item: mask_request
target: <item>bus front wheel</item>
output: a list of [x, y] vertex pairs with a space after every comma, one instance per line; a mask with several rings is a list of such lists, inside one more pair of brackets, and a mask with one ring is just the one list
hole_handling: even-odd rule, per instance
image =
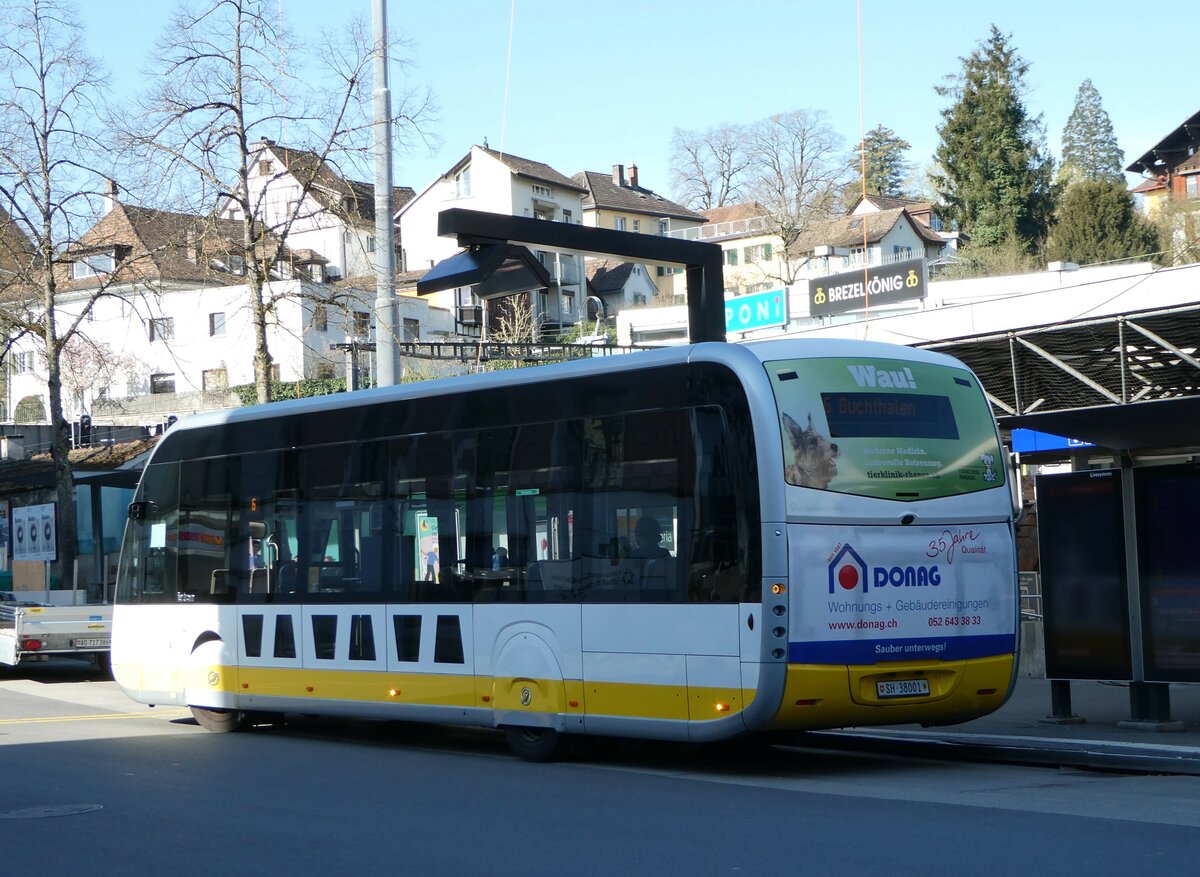
[[248, 727], [249, 723], [247, 714], [239, 710], [231, 710], [209, 709], [192, 706], [190, 710], [199, 725], [207, 730], [217, 732], [226, 732], [238, 730]]
[[506, 741], [511, 751], [522, 760], [532, 762], [544, 762], [552, 760], [561, 752], [563, 740], [559, 732], [553, 729], [509, 726], [505, 728]]

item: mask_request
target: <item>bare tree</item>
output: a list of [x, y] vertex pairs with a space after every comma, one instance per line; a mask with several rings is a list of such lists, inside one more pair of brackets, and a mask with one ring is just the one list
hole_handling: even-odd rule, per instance
[[91, 339], [78, 332], [64, 346], [60, 355], [60, 368], [63, 388], [70, 395], [78, 413], [92, 413], [95, 400], [102, 394], [110, 395], [118, 377], [141, 373], [144, 369], [143, 364], [135, 357], [113, 350], [108, 344]]
[[679, 201], [693, 210], [702, 211], [735, 203], [740, 199], [742, 186], [752, 163], [746, 149], [744, 126], [725, 124], [702, 131], [692, 131], [676, 128], [673, 132], [671, 166], [674, 192]]
[[803, 262], [801, 248], [803, 235], [813, 224], [834, 216], [839, 192], [845, 183], [848, 171], [843, 140], [830, 126], [824, 111], [802, 110], [772, 116], [750, 126], [746, 132], [746, 147], [750, 162], [749, 177], [745, 190], [767, 219], [770, 231], [780, 238], [784, 255], [780, 282], [792, 284]]
[[[297, 43], [284, 27], [275, 0], [206, 0], [198, 4], [181, 4], [160, 41], [153, 62], [156, 81], [130, 114], [114, 121], [123, 143], [140, 162], [171, 182], [175, 193], [188, 192], [195, 212], [210, 212], [214, 205], [243, 224], [237, 256], [244, 269], [255, 339], [254, 368], [258, 402], [271, 401], [271, 357], [267, 335], [279, 298], [297, 294], [297, 284], [272, 284], [287, 277], [276, 267], [287, 263], [287, 239], [304, 216], [309, 197], [343, 166], [350, 167], [366, 155], [370, 142], [370, 77], [373, 46], [368, 28], [359, 20], [314, 52]], [[286, 196], [270, 181], [252, 180], [255, 159], [266, 136], [287, 139], [297, 160], [278, 172], [298, 184], [298, 191]], [[393, 96], [394, 130], [419, 134], [433, 107], [428, 96], [409, 93]], [[366, 206], [356, 190], [327, 209], [357, 212]]]
[[105, 287], [104, 279], [75, 302], [68, 313], [60, 309], [61, 298], [69, 292], [69, 278], [56, 263], [94, 219], [104, 176], [96, 170], [101, 151], [92, 126], [107, 82], [100, 65], [85, 53], [73, 8], [61, 0], [26, 0], [9, 6], [0, 25], [0, 203], [0, 319], [8, 333], [5, 352], [22, 339], [32, 339], [45, 355], [54, 470], [60, 531], [59, 560], [63, 576], [70, 574], [76, 554], [74, 492], [69, 460], [70, 432], [63, 408], [62, 354]]

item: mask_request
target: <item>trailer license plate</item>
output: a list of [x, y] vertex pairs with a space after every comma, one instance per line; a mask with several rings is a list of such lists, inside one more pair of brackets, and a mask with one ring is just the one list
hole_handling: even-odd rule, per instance
[[73, 647], [78, 648], [110, 648], [110, 638], [82, 638], [73, 641]]
[[930, 692], [928, 679], [910, 679], [908, 680], [890, 680], [877, 682], [877, 694], [879, 698], [891, 698], [917, 696], [927, 696]]

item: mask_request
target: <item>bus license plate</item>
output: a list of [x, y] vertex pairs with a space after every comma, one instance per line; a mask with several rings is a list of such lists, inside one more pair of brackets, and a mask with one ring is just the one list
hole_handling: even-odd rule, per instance
[[78, 648], [110, 648], [110, 638], [84, 638], [82, 639], [77, 639], [73, 641], [73, 647]]
[[877, 694], [880, 699], [916, 696], [927, 696], [930, 692], [928, 679], [911, 679], [909, 680], [890, 680], [877, 682]]

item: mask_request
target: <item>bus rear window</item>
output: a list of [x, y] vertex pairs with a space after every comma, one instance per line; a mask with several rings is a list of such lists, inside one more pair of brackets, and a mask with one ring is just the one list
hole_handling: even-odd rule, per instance
[[990, 408], [976, 377], [962, 366], [908, 360], [834, 357], [765, 362], [777, 405], [783, 446], [782, 472], [784, 481], [796, 486], [849, 494], [907, 501], [968, 493], [1004, 485], [1004, 465]]
[[832, 438], [894, 437], [932, 439], [959, 439], [952, 406], [947, 397], [917, 394], [902, 395], [887, 393], [836, 392], [820, 394]]

